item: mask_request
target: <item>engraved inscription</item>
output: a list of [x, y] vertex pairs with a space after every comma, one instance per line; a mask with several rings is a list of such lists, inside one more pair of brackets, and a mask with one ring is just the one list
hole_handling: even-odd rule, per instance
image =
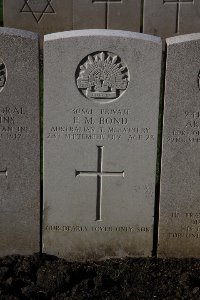
[[[176, 228], [178, 229], [175, 231], [172, 230], [167, 233], [168, 234], [168, 238], [173, 239], [200, 239], [200, 213], [198, 212], [184, 212], [174, 211], [176, 212], [171, 212], [170, 216], [169, 214], [169, 219], [171, 219], [171, 222], [177, 224]], [[185, 224], [183, 226], [182, 223], [183, 218], [185, 220]]]
[[57, 14], [56, 13], [52, 5], [52, 0], [24, 0], [24, 3], [22, 9], [21, 7], [20, 13], [24, 13], [31, 14], [36, 22], [38, 23], [42, 20], [45, 15], [53, 14]]
[[52, 139], [56, 141], [65, 139], [66, 140], [72, 140], [76, 141], [87, 140], [96, 140], [97, 142], [104, 141], [119, 141], [123, 140], [129, 143], [142, 143], [146, 142], [150, 143], [155, 140], [155, 136], [151, 127], [146, 124], [142, 125], [140, 124], [130, 125], [135, 118], [134, 113], [128, 108], [106, 108], [92, 107], [94, 108], [87, 107], [83, 108], [79, 107], [77, 108], [73, 108], [68, 111], [69, 115], [66, 119], [67, 120], [65, 124], [53, 124], [49, 129], [47, 134], [47, 138]]
[[97, 146], [98, 150], [98, 156], [97, 167], [97, 171], [77, 171], [76, 169], [75, 173], [76, 177], [79, 176], [96, 176], [97, 178], [97, 191], [96, 210], [96, 221], [102, 221], [102, 181], [103, 177], [112, 177], [119, 176], [123, 177], [125, 176], [125, 172], [124, 171], [120, 172], [104, 172], [103, 169], [103, 150], [104, 146]]
[[147, 226], [101, 226], [90, 226], [76, 225], [72, 226], [66, 225], [47, 225], [45, 228], [46, 231], [61, 232], [88, 232], [90, 231], [98, 233], [102, 232], [105, 233], [114, 232], [123, 233], [127, 234], [125, 233], [151, 233], [153, 229]]
[[171, 4], [176, 5], [176, 24], [175, 33], [179, 33], [180, 31], [180, 13], [181, 5], [184, 4], [194, 4], [194, 0], [163, 0], [163, 4]]
[[0, 93], [4, 88], [6, 83], [7, 77], [7, 70], [5, 64], [1, 58], [0, 59]]
[[186, 143], [196, 144], [200, 142], [200, 111], [183, 111], [185, 112], [180, 112], [179, 115], [173, 116], [176, 117], [181, 117], [181, 121], [182, 119], [185, 121], [181, 122], [182, 126], [180, 127], [172, 128], [171, 132], [168, 134], [167, 138], [167, 142], [175, 144]]
[[77, 69], [76, 74], [76, 80], [77, 86], [79, 90], [85, 97], [98, 103], [108, 103], [113, 101], [119, 98], [126, 90], [128, 86], [129, 80], [129, 72], [127, 66], [123, 60], [118, 56], [114, 54], [109, 52], [104, 51], [102, 52], [97, 52], [90, 55], [83, 59]]
[[9, 105], [11, 106], [0, 106], [0, 142], [8, 140], [19, 140], [26, 136], [30, 134], [30, 128], [26, 125], [25, 120], [25, 115], [26, 117], [28, 113], [25, 108], [26, 107], [18, 106], [13, 106]]

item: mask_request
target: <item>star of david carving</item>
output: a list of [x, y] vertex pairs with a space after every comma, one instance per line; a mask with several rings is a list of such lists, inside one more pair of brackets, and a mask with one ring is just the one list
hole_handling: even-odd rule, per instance
[[43, 3], [42, 6], [40, 2], [40, 8], [36, 9], [34, 9], [33, 4], [34, 6], [33, 1], [35, 0], [24, 0], [24, 3], [22, 9], [19, 11], [22, 13], [27, 13], [32, 14], [32, 15], [37, 23], [39, 23], [45, 15], [50, 14], [56, 14], [56, 13], [51, 3], [53, 1], [51, 0], [44, 0], [44, 5]]

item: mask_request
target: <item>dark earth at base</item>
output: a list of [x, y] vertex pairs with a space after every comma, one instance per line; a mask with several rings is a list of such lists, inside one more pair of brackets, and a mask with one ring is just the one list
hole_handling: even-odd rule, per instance
[[134, 258], [105, 260], [104, 262], [74, 263], [70, 263], [62, 259], [45, 255], [41, 256], [36, 255], [32, 256], [9, 256], [0, 258], [0, 300], [15, 300], [36, 299], [41, 300], [45, 299], [58, 300], [84, 300], [89, 299], [94, 300], [99, 299], [108, 300], [129, 299], [133, 300], [152, 299], [200, 299], [200, 260], [194, 259], [169, 259], [165, 260], [157, 259], [132, 259]]

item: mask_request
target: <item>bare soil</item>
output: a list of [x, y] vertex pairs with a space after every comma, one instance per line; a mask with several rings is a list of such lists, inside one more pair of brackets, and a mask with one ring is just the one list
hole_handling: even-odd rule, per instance
[[56, 257], [35, 254], [34, 256], [9, 256], [0, 258], [0, 299], [3, 300], [47, 299], [54, 300], [84, 300], [89, 299], [93, 300], [100, 299], [108, 300], [145, 299], [188, 299], [200, 299], [200, 260], [194, 259], [169, 259], [165, 260], [149, 258], [133, 259], [134, 258], [118, 259], [112, 259], [100, 262], [77, 263], [77, 262], [72, 263]]

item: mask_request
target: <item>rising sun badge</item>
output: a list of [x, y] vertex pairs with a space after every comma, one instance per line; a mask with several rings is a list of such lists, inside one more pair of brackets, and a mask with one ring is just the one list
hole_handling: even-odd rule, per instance
[[77, 86], [81, 93], [87, 98], [96, 102], [102, 103], [106, 103], [111, 102], [119, 98], [126, 90], [128, 86], [129, 82], [129, 73], [128, 68], [126, 64], [119, 56], [109, 52], [102, 51], [102, 52], [93, 53], [82, 60], [76, 71], [76, 80]]
[[7, 77], [7, 72], [6, 67], [2, 59], [0, 57], [0, 93], [4, 88], [6, 83]]

